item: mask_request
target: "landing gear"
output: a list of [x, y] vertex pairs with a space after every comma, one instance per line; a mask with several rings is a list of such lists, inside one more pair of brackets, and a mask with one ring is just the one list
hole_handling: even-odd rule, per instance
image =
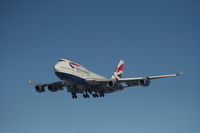
[[92, 91], [88, 90], [90, 91], [88, 91], [90, 95], [92, 95]]
[[95, 93], [91, 95], [95, 98], [99, 97], [100, 96], [96, 93]]
[[77, 99], [77, 96], [76, 95], [71, 97], [74, 99]]
[[89, 96], [87, 92], [85, 93], [83, 93], [83, 97], [85, 98], [89, 98]]
[[104, 97], [105, 96], [104, 93], [100, 93], [100, 97]]
[[72, 98], [75, 99], [77, 99], [77, 96], [75, 92], [70, 93], [72, 94]]
[[[100, 92], [96, 92], [90, 94], [94, 97], [94, 98], [103, 97], [104, 97], [104, 93], [102, 91]], [[87, 92], [84, 92], [83, 95], [84, 98], [90, 98], [90, 95], [89, 94], [91, 93]], [[77, 95], [76, 92], [71, 92], [72, 97], [73, 99], [77, 99]]]

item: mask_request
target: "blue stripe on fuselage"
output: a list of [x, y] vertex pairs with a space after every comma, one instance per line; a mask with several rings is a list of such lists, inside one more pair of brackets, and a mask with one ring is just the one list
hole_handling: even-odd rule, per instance
[[58, 76], [60, 79], [65, 80], [70, 80], [74, 82], [76, 82], [81, 84], [85, 84], [86, 83], [85, 79], [82, 78], [71, 74], [59, 72], [55, 72], [56, 76]]

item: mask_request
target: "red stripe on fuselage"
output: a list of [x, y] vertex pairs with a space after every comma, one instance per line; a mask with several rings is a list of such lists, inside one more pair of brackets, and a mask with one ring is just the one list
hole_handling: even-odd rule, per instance
[[69, 62], [69, 64], [76, 66], [80, 66], [80, 65], [73, 62]]

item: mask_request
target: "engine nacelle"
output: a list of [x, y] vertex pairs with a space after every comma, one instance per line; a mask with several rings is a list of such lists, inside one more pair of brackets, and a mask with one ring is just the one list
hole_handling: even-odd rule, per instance
[[108, 82], [107, 83], [107, 87], [114, 87], [115, 86], [115, 82], [114, 81], [110, 81]]
[[36, 91], [40, 93], [45, 91], [44, 87], [40, 85], [36, 85], [35, 88]]
[[48, 90], [54, 92], [58, 90], [58, 87], [55, 85], [49, 85], [48, 88]]
[[151, 81], [147, 78], [142, 78], [144, 79], [139, 80], [139, 85], [144, 86], [145, 87], [150, 85]]

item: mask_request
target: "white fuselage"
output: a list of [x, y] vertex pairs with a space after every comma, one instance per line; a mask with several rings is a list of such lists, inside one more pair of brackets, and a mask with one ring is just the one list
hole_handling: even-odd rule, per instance
[[82, 66], [76, 63], [69, 60], [63, 59], [60, 60], [55, 64], [54, 69], [55, 72], [58, 77], [63, 80], [78, 80], [82, 81], [87, 78], [87, 79], [92, 78], [104, 78], [104, 77], [99, 75], [92, 72], [91, 72]]
[[123, 88], [121, 84], [114, 82], [111, 81], [109, 85], [108, 86], [109, 81], [101, 84], [97, 83], [92, 83], [92, 86], [91, 83], [87, 83], [92, 80], [96, 79], [101, 80], [106, 80], [108, 79], [104, 77], [90, 71], [85, 68], [79, 64], [76, 63], [69, 60], [63, 59], [61, 59], [55, 64], [54, 69], [55, 73], [63, 82], [64, 80], [65, 86], [71, 86], [69, 87], [68, 87], [68, 91], [71, 92], [75, 91], [77, 93], [82, 93], [86, 90], [85, 89], [92, 91], [98, 92], [98, 91], [106, 93], [114, 92], [115, 91], [122, 90]]

